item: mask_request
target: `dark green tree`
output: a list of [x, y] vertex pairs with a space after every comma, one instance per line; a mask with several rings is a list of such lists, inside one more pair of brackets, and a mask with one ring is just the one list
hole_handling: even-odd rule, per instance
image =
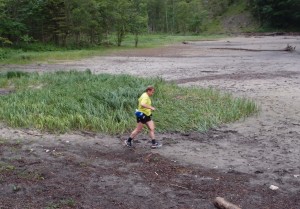
[[75, 43], [77, 46], [89, 44], [96, 44], [99, 40], [99, 34], [101, 30], [100, 27], [100, 15], [98, 5], [94, 0], [72, 0], [66, 5], [67, 23], [69, 25], [71, 37], [75, 37]]
[[15, 0], [1, 0], [0, 3], [0, 15], [1, 19], [0, 24], [0, 37], [4, 38], [15, 43], [19, 42], [21, 37], [27, 33], [28, 29], [25, 23], [24, 24], [25, 15], [23, 11], [18, 8], [23, 7], [27, 4], [26, 0], [25, 1]]
[[257, 17], [260, 21], [262, 25], [268, 25], [272, 27], [283, 28], [283, 29], [291, 27], [295, 27], [300, 28], [300, 0], [275, 0], [277, 1], [271, 0], [251, 0], [250, 5], [255, 17]]
[[138, 45], [138, 38], [141, 33], [147, 31], [147, 21], [148, 23], [147, 7], [146, 0], [132, 0], [132, 1], [129, 23], [129, 29], [132, 34], [134, 34], [135, 38], [135, 47], [139, 46]]
[[116, 0], [112, 2], [111, 2], [114, 6], [114, 8], [112, 12], [111, 11], [112, 18], [112, 22], [114, 31], [116, 34], [116, 40], [117, 46], [121, 46], [121, 44], [124, 38], [126, 33], [129, 29], [130, 12], [131, 2], [127, 0]]
[[168, 23], [170, 18], [170, 15], [166, 7], [166, 2], [169, 0], [148, 0], [147, 4], [148, 22], [149, 31], [152, 32], [169, 32], [169, 27]]

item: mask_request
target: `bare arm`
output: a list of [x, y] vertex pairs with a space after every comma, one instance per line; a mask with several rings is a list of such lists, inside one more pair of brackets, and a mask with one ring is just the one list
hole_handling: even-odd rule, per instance
[[154, 107], [146, 104], [141, 104], [142, 107], [153, 110], [154, 112], [155, 108]]

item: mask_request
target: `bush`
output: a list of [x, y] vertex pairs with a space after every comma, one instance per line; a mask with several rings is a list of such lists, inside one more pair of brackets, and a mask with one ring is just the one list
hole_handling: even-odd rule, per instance
[[40, 52], [53, 51], [57, 51], [62, 49], [56, 46], [51, 44], [47, 44], [36, 42], [34, 43], [19, 43], [19, 44], [14, 46], [14, 48], [22, 49], [24, 51], [33, 51]]
[[5, 38], [4, 38], [0, 36], [0, 45], [3, 46], [8, 46], [12, 45], [12, 43], [9, 39]]
[[19, 78], [23, 76], [24, 76], [28, 77], [29, 75], [29, 73], [20, 71], [9, 71], [11, 72], [7, 72], [6, 77], [7, 75], [7, 79], [15, 78], [15, 77]]
[[7, 49], [1, 48], [0, 49], [0, 60], [3, 60], [8, 58], [9, 51]]

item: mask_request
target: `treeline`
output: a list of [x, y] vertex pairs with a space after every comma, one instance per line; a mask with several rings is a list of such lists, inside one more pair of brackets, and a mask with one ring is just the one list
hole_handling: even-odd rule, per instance
[[35, 41], [46, 43], [53, 43], [60, 46], [66, 46], [72, 44], [78, 46], [94, 45], [105, 44], [108, 36], [113, 33], [116, 37], [116, 44], [120, 46], [126, 34], [130, 33], [135, 35], [136, 45], [138, 44], [138, 36], [142, 33], [170, 33], [172, 34], [199, 33], [205, 29], [205, 25], [210, 18], [223, 12], [235, 0], [212, 0], [208, 1], [204, 0], [0, 0], [0, 45], [4, 45], [24, 43], [29, 43]]
[[281, 29], [295, 29], [300, 30], [300, 0], [249, 0], [250, 8], [254, 15], [259, 21], [261, 25]]
[[248, 5], [248, 9], [252, 11], [262, 24], [268, 24], [276, 26], [284, 27], [288, 25], [299, 26], [300, 18], [300, 0], [279, 0], [275, 1], [271, 0], [0, 0], [0, 46], [7, 46], [33, 42], [52, 43], [58, 46], [85, 46], [105, 44], [109, 44], [107, 39], [111, 34], [115, 35], [116, 44], [120, 46], [126, 34], [130, 33], [135, 35], [135, 43], [138, 44], [138, 38], [140, 33], [153, 33], [184, 34], [189, 33], [198, 34], [205, 31], [206, 27], [214, 18], [223, 14], [232, 4], [241, 3]]
[[109, 33], [116, 32], [118, 40], [117, 41], [120, 46], [126, 32], [131, 32], [137, 35], [147, 28], [147, 7], [145, 0], [134, 0], [130, 1], [126, 0], [1, 0], [0, 9], [1, 13], [0, 32], [0, 37], [2, 37], [2, 42], [7, 44], [12, 43], [17, 44], [21, 42], [28, 42], [37, 41], [45, 43], [53, 43], [60, 46], [66, 46], [67, 44], [84, 45], [88, 44], [92, 45], [101, 43]]

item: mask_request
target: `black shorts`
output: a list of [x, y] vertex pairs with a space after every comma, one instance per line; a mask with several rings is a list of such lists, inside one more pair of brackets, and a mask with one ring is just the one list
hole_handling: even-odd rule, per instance
[[144, 116], [138, 117], [137, 118], [137, 123], [141, 123], [140, 122], [144, 124], [145, 124], [153, 119], [151, 119], [151, 115], [149, 116], [148, 116], [144, 114], [142, 115]]

